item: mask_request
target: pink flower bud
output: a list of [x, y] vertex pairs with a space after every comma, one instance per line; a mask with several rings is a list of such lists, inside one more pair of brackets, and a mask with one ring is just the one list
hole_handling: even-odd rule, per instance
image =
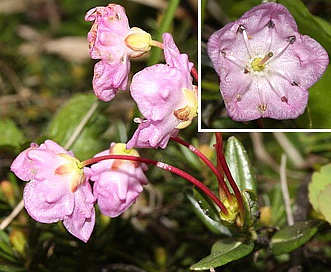
[[[134, 203], [136, 199], [143, 190], [143, 186], [149, 182], [143, 172], [147, 170], [147, 165], [138, 162], [125, 160], [115, 160], [111, 159], [101, 161], [91, 166], [91, 175], [90, 179], [95, 182], [93, 188], [93, 192], [97, 200], [101, 212], [105, 215], [112, 217], [117, 217], [129, 208]], [[117, 143], [118, 144], [112, 143], [109, 150], [106, 150], [96, 155], [95, 157], [114, 154], [119, 155], [139, 156], [138, 152], [132, 149], [127, 150], [125, 144]]]

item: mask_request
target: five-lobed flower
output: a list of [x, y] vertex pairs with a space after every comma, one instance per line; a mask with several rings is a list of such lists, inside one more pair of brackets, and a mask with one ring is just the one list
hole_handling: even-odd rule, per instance
[[158, 147], [165, 148], [170, 138], [176, 136], [180, 129], [186, 128], [197, 114], [197, 87], [192, 84], [192, 78], [190, 74], [193, 65], [188, 59], [188, 55], [180, 53], [170, 33], [163, 33], [164, 51], [166, 64], [157, 64], [144, 69], [133, 76], [130, 88], [131, 94], [144, 118], [137, 118], [134, 120], [140, 124], [133, 136], [127, 144], [127, 148], [156, 148]]
[[102, 59], [95, 66], [94, 70], [93, 87], [95, 93], [98, 98], [104, 101], [111, 101], [119, 90], [125, 90], [127, 86], [129, 71], [130, 73], [130, 62], [129, 57], [133, 58], [141, 55], [150, 50], [152, 42], [150, 34], [137, 27], [130, 28], [127, 16], [123, 7], [116, 4], [110, 4], [105, 7], [97, 7], [88, 11], [85, 17], [85, 21], [94, 21], [90, 31], [88, 34], [89, 52], [92, 59]]
[[86, 242], [89, 238], [93, 230], [95, 222], [95, 215], [94, 206], [95, 198], [92, 193], [91, 187], [80, 163], [72, 154], [51, 140], [47, 140], [39, 146], [33, 143], [31, 147], [20, 153], [11, 166], [11, 170], [21, 179], [25, 181], [30, 181], [24, 186], [23, 198], [26, 210], [32, 218], [41, 223], [52, 223], [63, 220], [63, 224], [69, 232], [78, 238]]
[[308, 90], [323, 74], [328, 64], [328, 54], [321, 45], [310, 37], [300, 34], [294, 18], [283, 5], [275, 3], [265, 3], [255, 7], [248, 11], [238, 20], [228, 24], [210, 36], [207, 46], [208, 53], [220, 78], [220, 90], [224, 100], [229, 117], [236, 121], [247, 121], [260, 118], [287, 119], [294, 119], [301, 115], [307, 106], [308, 98]]

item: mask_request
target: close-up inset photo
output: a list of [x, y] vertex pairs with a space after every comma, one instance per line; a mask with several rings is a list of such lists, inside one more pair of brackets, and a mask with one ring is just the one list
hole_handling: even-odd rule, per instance
[[201, 15], [201, 129], [327, 129], [331, 128], [330, 114], [331, 69], [329, 65], [329, 56], [331, 49], [331, 32], [330, 15], [331, 3], [324, 1], [302, 1], [298, 0], [280, 1], [224, 1], [206, 0], [202, 6]]

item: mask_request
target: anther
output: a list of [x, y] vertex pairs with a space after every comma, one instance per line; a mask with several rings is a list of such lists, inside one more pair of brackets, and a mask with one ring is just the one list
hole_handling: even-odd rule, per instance
[[286, 96], [282, 96], [281, 99], [282, 102], [288, 103], [288, 100]]
[[247, 50], [250, 57], [254, 56], [253, 51], [249, 43], [250, 38], [249, 40], [247, 33], [246, 32], [246, 27], [242, 25], [239, 25], [238, 30], [237, 28], [237, 32], [241, 33], [242, 35], [243, 33], [243, 36]]
[[300, 87], [300, 83], [296, 82], [297, 81], [293, 81], [291, 84], [292, 86], [296, 86]]
[[240, 24], [237, 30], [237, 32], [242, 33], [243, 33], [243, 30], [244, 32], [246, 28], [244, 27], [246, 26], [241, 25]]
[[267, 26], [270, 28], [274, 28], [275, 26], [274, 22], [271, 20], [267, 23]]
[[239, 101], [241, 101], [242, 96], [239, 94], [236, 95], [236, 100]]
[[293, 44], [295, 42], [296, 38], [295, 36], [292, 36], [288, 37], [287, 41], [291, 44]]
[[224, 51], [220, 51], [224, 58], [226, 56], [226, 52]]
[[244, 74], [248, 74], [249, 72], [249, 71], [246, 67], [244, 70]]
[[267, 107], [266, 104], [262, 103], [264, 104], [260, 104], [258, 107], [258, 108], [262, 113], [266, 111]]

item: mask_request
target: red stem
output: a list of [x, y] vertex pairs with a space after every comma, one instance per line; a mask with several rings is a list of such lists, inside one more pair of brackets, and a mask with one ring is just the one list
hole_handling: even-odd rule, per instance
[[226, 161], [224, 154], [222, 150], [222, 138], [221, 133], [217, 132], [215, 133], [216, 139], [216, 143], [218, 162], [222, 168], [224, 172], [224, 173], [228, 180], [231, 187], [232, 188], [238, 202], [238, 207], [243, 219], [244, 217], [244, 206], [242, 196], [240, 191], [236, 183], [233, 178], [229, 168]]
[[172, 137], [171, 140], [175, 141], [180, 144], [181, 144], [186, 147], [196, 155], [208, 166], [218, 179], [218, 183], [220, 192], [221, 199], [222, 199], [226, 198], [230, 200], [231, 198], [231, 194], [228, 187], [224, 180], [224, 178], [221, 174], [221, 173], [207, 157], [191, 144], [177, 137]]
[[192, 67], [191, 72], [192, 75], [196, 82], [199, 82], [198, 77], [198, 73], [196, 69], [194, 68], [196, 67]]
[[190, 182], [204, 192], [220, 209], [225, 215], [229, 215], [227, 209], [224, 205], [210, 189], [200, 181], [187, 173], [180, 169], [162, 162], [160, 162], [146, 158], [124, 155], [107, 155], [91, 158], [82, 162], [81, 163], [82, 167], [96, 163], [103, 160], [115, 159], [120, 160], [125, 160], [136, 161], [144, 163], [153, 165], [162, 169], [167, 170], [177, 175], [182, 177]]

